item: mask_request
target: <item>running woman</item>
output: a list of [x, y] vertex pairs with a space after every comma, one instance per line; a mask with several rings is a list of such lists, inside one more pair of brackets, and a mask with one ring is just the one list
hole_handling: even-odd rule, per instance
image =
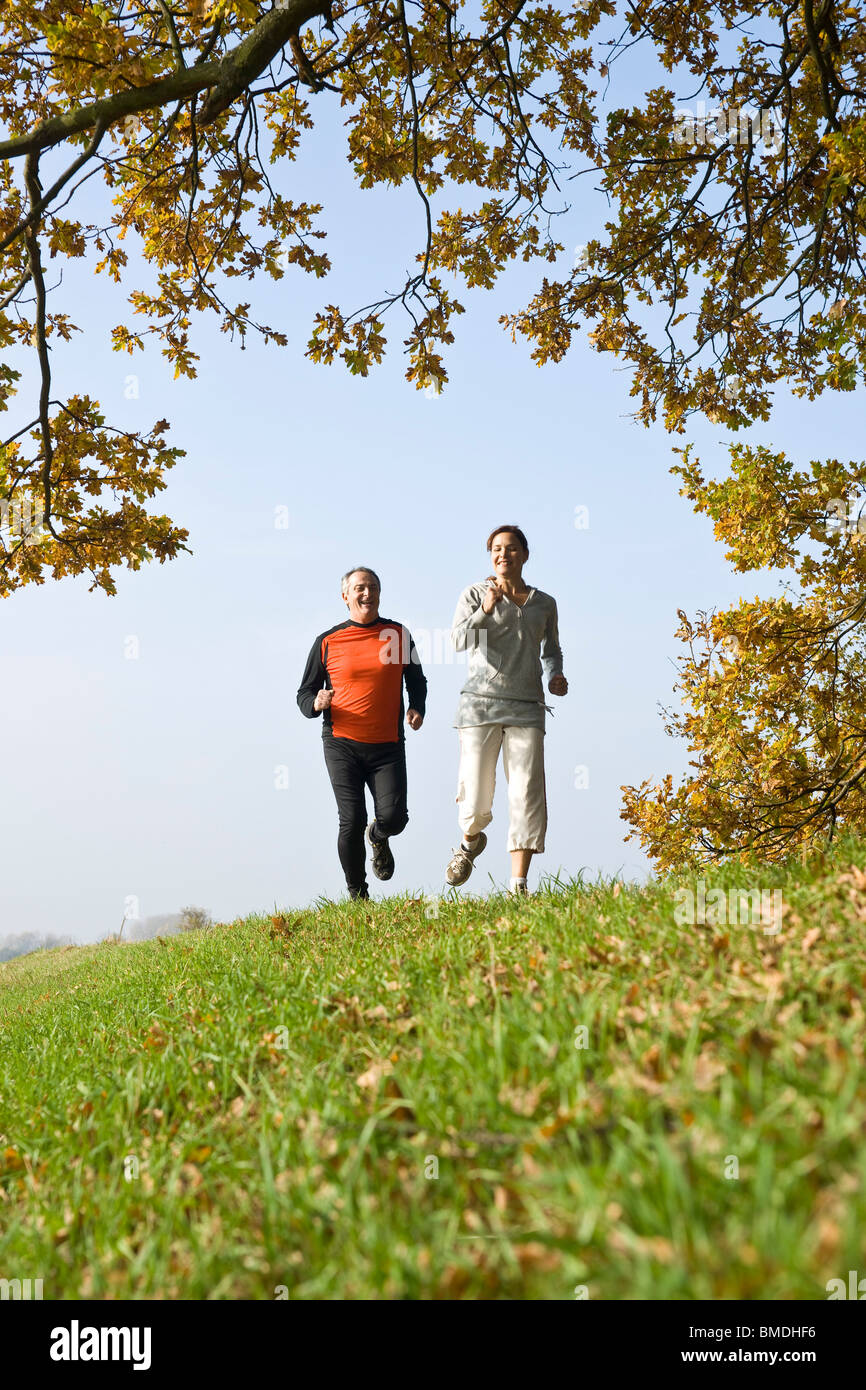
[[508, 844], [511, 860], [511, 894], [527, 894], [527, 873], [532, 856], [544, 851], [547, 822], [543, 748], [546, 707], [542, 678], [542, 665], [550, 694], [563, 697], [568, 692], [558, 634], [557, 605], [551, 596], [525, 583], [522, 570], [529, 557], [527, 538], [517, 525], [496, 527], [486, 542], [494, 573], [483, 583], [470, 585], [460, 596], [452, 626], [452, 643], [456, 650], [469, 652], [467, 678], [461, 691], [455, 723], [461, 744], [457, 798], [462, 839], [446, 869], [446, 881], [453, 886], [464, 884], [487, 841], [484, 831], [491, 820], [497, 762], [501, 751], [508, 788], [510, 823]]
[[[380, 581], [375, 571], [361, 566], [344, 574], [340, 589], [349, 613], [348, 619], [315, 638], [296, 698], [301, 711], [308, 719], [323, 714], [323, 742], [325, 762], [337, 802], [339, 821], [338, 851], [350, 898], [369, 898], [365, 869], [365, 839], [370, 848], [373, 874], [380, 880], [391, 879], [395, 867], [389, 839], [401, 833], [408, 821], [403, 692], [404, 680], [410, 704], [405, 721], [413, 731], [421, 728], [425, 714], [427, 685], [411, 635], [401, 624], [379, 617]], [[367, 825], [365, 786], [372, 793], [375, 818]]]

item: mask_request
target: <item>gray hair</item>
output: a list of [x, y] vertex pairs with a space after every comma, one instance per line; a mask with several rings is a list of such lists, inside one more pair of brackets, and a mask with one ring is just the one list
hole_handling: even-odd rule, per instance
[[381, 590], [381, 583], [379, 577], [376, 572], [369, 567], [365, 566], [355, 566], [344, 574], [341, 581], [341, 593], [345, 595], [347, 591], [349, 581], [354, 573], [361, 572], [370, 575], [376, 582], [377, 587]]

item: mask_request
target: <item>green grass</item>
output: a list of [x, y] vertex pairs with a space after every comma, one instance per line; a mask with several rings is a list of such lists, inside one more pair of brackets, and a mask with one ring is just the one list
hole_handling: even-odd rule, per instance
[[[866, 1269], [866, 1074], [864, 1068], [866, 846], [847, 840], [825, 859], [759, 872], [760, 886], [784, 890], [784, 926], [775, 937], [749, 926], [676, 926], [672, 880], [640, 888], [599, 883], [556, 886], [521, 903], [499, 897], [440, 902], [438, 916], [406, 897], [242, 921], [162, 942], [59, 949], [0, 966], [0, 1278], [43, 1278], [45, 1298], [273, 1298], [279, 1285], [293, 1298], [573, 1298], [581, 1285], [592, 1299], [826, 1298], [826, 1280]], [[734, 868], [705, 875], [712, 885], [751, 886], [755, 877]]]

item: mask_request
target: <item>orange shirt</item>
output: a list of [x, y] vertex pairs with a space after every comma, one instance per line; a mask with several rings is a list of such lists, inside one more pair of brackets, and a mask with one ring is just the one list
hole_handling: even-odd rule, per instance
[[315, 693], [324, 686], [334, 691], [330, 708], [324, 712], [324, 721], [333, 736], [365, 743], [397, 742], [402, 736], [402, 684], [405, 677], [412, 707], [424, 714], [426, 683], [410, 633], [402, 624], [380, 618], [373, 623], [359, 624], [349, 620], [323, 634], [313, 645], [298, 695], [301, 711], [312, 717]]

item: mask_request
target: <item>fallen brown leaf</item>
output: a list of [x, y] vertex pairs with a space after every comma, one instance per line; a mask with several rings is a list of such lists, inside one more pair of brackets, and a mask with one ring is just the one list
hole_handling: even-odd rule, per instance
[[375, 1060], [369, 1068], [356, 1078], [356, 1085], [362, 1089], [373, 1090], [377, 1089], [383, 1077], [392, 1072], [393, 1066], [390, 1060]]
[[694, 1081], [696, 1089], [700, 1091], [708, 1091], [714, 1088], [717, 1079], [726, 1072], [726, 1066], [715, 1056], [710, 1044], [697, 1056], [694, 1067]]

